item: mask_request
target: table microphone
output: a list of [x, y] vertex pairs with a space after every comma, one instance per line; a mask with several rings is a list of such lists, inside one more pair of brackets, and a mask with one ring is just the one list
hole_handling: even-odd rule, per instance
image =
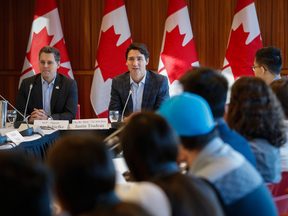
[[[25, 115], [24, 115], [11, 104], [10, 104], [8, 100], [6, 100], [1, 94], [0, 96], [4, 101], [5, 101], [19, 114], [23, 117], [23, 121], [25, 121], [27, 125], [28, 128], [20, 132], [19, 133], [23, 136], [29, 136], [33, 134], [34, 133], [34, 129], [33, 127], [31, 128], [28, 123], [28, 119], [26, 117], [26, 108], [25, 111]], [[30, 84], [30, 87], [28, 97], [26, 103], [26, 107], [27, 109], [27, 105], [30, 97], [31, 90], [33, 86], [33, 84]]]
[[124, 113], [129, 99], [132, 92], [132, 91], [130, 88], [129, 94], [126, 101], [123, 111], [122, 110], [121, 122], [123, 122]]

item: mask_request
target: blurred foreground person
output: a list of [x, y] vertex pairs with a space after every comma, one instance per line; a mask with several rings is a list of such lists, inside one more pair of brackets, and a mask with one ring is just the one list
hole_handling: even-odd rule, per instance
[[[277, 97], [282, 106], [282, 108], [284, 112], [284, 123], [286, 130], [286, 134], [288, 137], [288, 80], [287, 78], [283, 78], [273, 82], [270, 86], [273, 91]], [[284, 171], [288, 171], [288, 138], [286, 142], [280, 149], [281, 159], [281, 168], [282, 172]]]
[[197, 176], [206, 180], [215, 188], [222, 202], [226, 215], [231, 216], [264, 216], [278, 216], [276, 208], [270, 193], [265, 185], [261, 176], [249, 162], [241, 154], [236, 151], [229, 145], [223, 142], [218, 135], [218, 131], [215, 127], [211, 110], [207, 102], [201, 97], [197, 95], [185, 92], [182, 95], [176, 96], [163, 103], [158, 112], [168, 120], [180, 136], [181, 140], [181, 144], [179, 150], [179, 161], [186, 161], [190, 167], [188, 173]]
[[133, 116], [123, 130], [121, 140], [121, 144], [123, 148], [123, 152], [126, 162], [133, 177], [137, 181], [150, 181], [159, 186], [166, 194], [170, 202], [172, 210], [172, 215], [176, 216], [217, 215], [223, 215], [221, 206], [212, 188], [204, 181], [198, 178], [180, 174], [176, 161], [177, 159], [179, 139], [176, 133], [162, 117], [153, 113], [141, 113]]
[[95, 137], [71, 136], [62, 139], [52, 148], [48, 155], [48, 163], [52, 168], [55, 174], [55, 186], [57, 198], [60, 205], [63, 210], [67, 211], [72, 215], [87, 215], [108, 216], [112, 215], [135, 216], [144, 216], [149, 215], [140, 207], [131, 203], [122, 203], [114, 193], [115, 179], [115, 172], [113, 163], [109, 152], [104, 144]]
[[2, 150], [4, 151], [0, 151], [0, 192], [1, 196], [0, 209], [0, 215], [11, 216], [19, 215], [42, 216], [51, 216], [49, 188], [51, 181], [50, 174], [45, 166], [39, 162], [35, 161], [20, 153], [12, 151]]
[[185, 75], [181, 77], [180, 82], [183, 86], [184, 91], [196, 94], [204, 98], [208, 103], [211, 109], [214, 119], [216, 125], [215, 126], [218, 130], [221, 138], [224, 142], [228, 144], [234, 149], [239, 152], [256, 168], [256, 164], [255, 157], [249, 145], [247, 140], [236, 131], [229, 128], [226, 122], [223, 117], [224, 116], [228, 87], [228, 82], [226, 78], [216, 73], [212, 68], [206, 68], [196, 67], [188, 71]]
[[253, 77], [242, 77], [235, 82], [231, 90], [231, 98], [227, 115], [227, 122], [229, 126], [237, 131], [248, 140], [256, 159], [257, 169], [260, 173], [266, 182], [278, 183], [281, 179], [281, 160], [279, 147], [283, 145], [286, 141], [286, 135], [283, 121], [284, 117], [281, 105], [267, 84], [261, 78]]

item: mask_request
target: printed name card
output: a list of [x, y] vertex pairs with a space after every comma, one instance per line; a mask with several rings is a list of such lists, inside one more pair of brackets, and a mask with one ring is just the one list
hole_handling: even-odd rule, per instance
[[108, 119], [106, 118], [99, 118], [95, 119], [91, 119], [75, 120], [72, 121], [72, 125], [70, 125], [70, 129], [78, 129], [82, 130], [89, 129], [89, 130], [94, 129], [109, 129], [108, 124]]
[[68, 129], [69, 121], [67, 120], [35, 120], [34, 123], [34, 125], [38, 125], [43, 130], [66, 130]]
[[6, 136], [11, 139], [12, 142], [14, 143], [18, 143], [23, 141], [26, 139], [16, 130], [6, 133]]

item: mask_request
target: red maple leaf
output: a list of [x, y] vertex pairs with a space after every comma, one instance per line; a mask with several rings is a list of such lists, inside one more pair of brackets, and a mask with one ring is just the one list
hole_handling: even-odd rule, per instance
[[162, 61], [164, 65], [165, 66], [158, 71], [160, 72], [165, 69], [166, 69], [169, 79], [171, 84], [185, 73], [188, 69], [192, 68], [191, 64], [198, 61], [197, 57], [196, 50], [193, 37], [185, 46], [182, 46], [183, 41], [185, 36], [185, 34], [181, 35], [179, 30], [179, 26], [177, 25], [170, 33], [166, 30], [166, 35], [164, 47], [163, 51], [160, 56]]
[[112, 26], [105, 32], [101, 31], [101, 36], [97, 53], [97, 60], [98, 64], [96, 68], [94, 69], [100, 68], [104, 82], [109, 78], [113, 79], [112, 78], [127, 71], [126, 61], [125, 54], [127, 48], [131, 43], [131, 37], [130, 37], [124, 42], [120, 45], [118, 46], [116, 45], [118, 40], [120, 36], [120, 34], [115, 34], [115, 31], [113, 26]]
[[[61, 58], [60, 61], [61, 64], [67, 62], [69, 62], [69, 58], [68, 55], [64, 41], [64, 37], [62, 37], [62, 39], [57, 42], [53, 47], [55, 47], [60, 53]], [[61, 66], [57, 69], [57, 73], [60, 73], [69, 77], [68, 73], [70, 70], [70, 68], [63, 67], [60, 65]]]
[[247, 39], [247, 38], [250, 33], [248, 32], [244, 32], [243, 25], [242, 23], [235, 31], [232, 28], [229, 44], [226, 53], [226, 59], [230, 63], [223, 68], [224, 69], [230, 66], [232, 70], [234, 77], [235, 81], [238, 77], [245, 76], [254, 76], [254, 72], [252, 71], [251, 67], [253, 64], [255, 56], [256, 51], [260, 48], [263, 47], [261, 38], [260, 34], [255, 38], [248, 44], [244, 44]]
[[33, 69], [34, 69], [35, 73], [36, 74], [40, 73], [39, 68], [39, 52], [41, 48], [50, 44], [54, 36], [52, 36], [48, 35], [46, 26], [40, 31], [37, 35], [34, 31], [33, 34], [31, 45], [30, 52], [26, 53], [26, 56], [31, 65], [31, 67], [25, 70], [22, 74], [24, 74], [29, 71]]

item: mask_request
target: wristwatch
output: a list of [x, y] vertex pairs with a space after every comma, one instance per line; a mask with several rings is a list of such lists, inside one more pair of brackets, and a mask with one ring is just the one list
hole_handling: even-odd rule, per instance
[[50, 116], [49, 115], [47, 120], [52, 120], [54, 119]]

